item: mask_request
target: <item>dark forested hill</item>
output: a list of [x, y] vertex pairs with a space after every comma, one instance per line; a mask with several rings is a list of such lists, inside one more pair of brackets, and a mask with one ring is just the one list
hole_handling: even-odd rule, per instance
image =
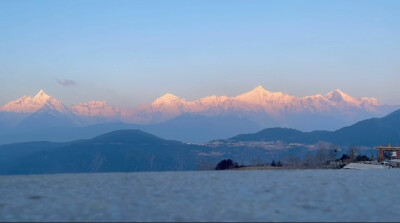
[[231, 140], [244, 141], [281, 141], [293, 143], [302, 143], [311, 144], [316, 143], [319, 141], [324, 141], [339, 145], [350, 145], [367, 146], [371, 147], [373, 146], [391, 143], [395, 145], [400, 145], [400, 110], [398, 110], [382, 118], [374, 118], [361, 121], [353, 125], [334, 131], [324, 131], [302, 132], [297, 130], [285, 128], [268, 128], [253, 134], [244, 134], [233, 137]]
[[137, 130], [120, 130], [98, 136], [88, 140], [81, 140], [68, 143], [59, 143], [37, 142], [14, 144], [0, 146], [0, 155], [1, 159], [0, 174], [37, 174], [60, 173], [87, 172], [117, 172], [140, 171], [193, 170], [195, 170], [199, 160], [198, 153], [207, 153], [209, 149], [202, 146], [187, 144], [176, 141], [162, 139], [150, 134]]

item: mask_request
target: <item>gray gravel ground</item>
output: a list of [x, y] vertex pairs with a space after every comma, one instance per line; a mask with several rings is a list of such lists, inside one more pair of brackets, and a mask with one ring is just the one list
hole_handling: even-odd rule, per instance
[[388, 170], [290, 170], [234, 171], [168, 172], [87, 174], [35, 175], [28, 176], [0, 176], [0, 221], [363, 221], [400, 221], [400, 169], [390, 169]]

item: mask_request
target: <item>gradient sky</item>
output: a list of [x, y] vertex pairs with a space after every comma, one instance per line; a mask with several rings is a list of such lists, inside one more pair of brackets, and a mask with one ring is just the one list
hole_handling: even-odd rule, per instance
[[370, 1], [364, 0], [306, 1], [302, 0], [290, 1], [248, 1], [199, 1], [102, 1], [96, 0], [74, 1], [30, 1], [0, 0], [0, 105], [24, 95], [33, 95], [41, 89], [68, 104], [92, 100], [107, 100], [110, 104], [129, 107], [148, 102], [168, 92], [191, 100], [215, 94], [233, 96], [262, 84], [267, 90], [284, 92], [298, 96], [303, 96], [320, 93], [324, 94], [337, 88], [356, 97], [376, 97], [383, 103], [400, 104], [400, 1]]

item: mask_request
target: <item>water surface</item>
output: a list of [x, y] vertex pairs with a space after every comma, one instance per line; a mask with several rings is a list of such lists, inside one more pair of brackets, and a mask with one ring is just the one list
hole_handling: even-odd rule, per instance
[[400, 221], [400, 169], [390, 169], [388, 170], [285, 170], [170, 172], [77, 174], [14, 176], [0, 176], [0, 221], [396, 221]]

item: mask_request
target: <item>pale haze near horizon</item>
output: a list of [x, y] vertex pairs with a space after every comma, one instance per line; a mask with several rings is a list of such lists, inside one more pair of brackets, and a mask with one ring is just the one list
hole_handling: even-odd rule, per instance
[[25, 95], [35, 95], [41, 88], [67, 105], [93, 100], [106, 100], [109, 104], [130, 107], [149, 102], [168, 92], [190, 100], [212, 95], [234, 96], [250, 90], [259, 85], [270, 91], [279, 91], [301, 97], [320, 93], [325, 94], [334, 89], [339, 89], [355, 97], [376, 97], [381, 103], [400, 104], [400, 26], [400, 1], [141, 1], [0, 1], [0, 105]]

